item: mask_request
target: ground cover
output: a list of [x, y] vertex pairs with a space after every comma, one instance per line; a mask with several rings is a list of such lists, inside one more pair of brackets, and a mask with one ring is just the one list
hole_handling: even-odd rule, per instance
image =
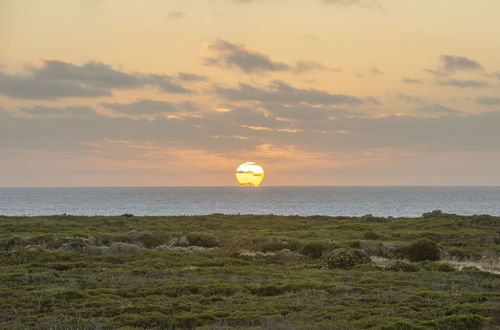
[[8, 329], [32, 329], [185, 328], [223, 329], [237, 327], [251, 329], [349, 329], [370, 328], [393, 329], [494, 329], [500, 326], [500, 277], [498, 273], [500, 246], [500, 218], [485, 215], [463, 216], [442, 213], [435, 211], [418, 218], [338, 217], [313, 216], [309, 217], [262, 215], [221, 215], [170, 217], [138, 217], [131, 215], [111, 217], [85, 217], [64, 215], [40, 217], [0, 217], [0, 327]]

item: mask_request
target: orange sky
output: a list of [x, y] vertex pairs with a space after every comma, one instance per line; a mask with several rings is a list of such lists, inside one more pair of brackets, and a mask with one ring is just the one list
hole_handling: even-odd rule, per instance
[[394, 0], [245, 0], [183, 1], [73, 0], [55, 1], [3, 0], [0, 9], [0, 186], [105, 186], [236, 185], [234, 170], [245, 161], [257, 161], [266, 171], [265, 185], [500, 185], [500, 44], [498, 40], [500, 2], [493, 0], [398, 1]]

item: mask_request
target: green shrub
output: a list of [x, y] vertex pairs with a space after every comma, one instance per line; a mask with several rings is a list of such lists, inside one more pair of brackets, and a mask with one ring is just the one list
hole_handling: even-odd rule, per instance
[[378, 234], [372, 231], [368, 231], [363, 234], [363, 237], [368, 240], [377, 240], [381, 238], [381, 235]]
[[295, 240], [289, 240], [287, 237], [283, 236], [279, 236], [277, 237], [269, 237], [264, 245], [262, 249], [263, 252], [269, 252], [280, 251], [284, 249], [287, 249], [293, 251], [300, 251], [302, 246], [299, 241]]
[[366, 263], [370, 263], [371, 261], [368, 255], [365, 251], [358, 249], [341, 248], [333, 251], [327, 258], [327, 266], [332, 269], [335, 268], [350, 269], [356, 265]]
[[263, 296], [274, 296], [284, 294], [286, 291], [284, 287], [273, 285], [267, 285], [259, 287], [255, 288], [252, 288], [251, 291], [254, 295]]
[[417, 330], [424, 329], [424, 327], [422, 327], [416, 324], [409, 320], [404, 319], [400, 319], [402, 320], [393, 321], [382, 326], [381, 325], [381, 329], [386, 330]]
[[168, 237], [166, 237], [160, 233], [156, 233], [148, 231], [144, 231], [138, 232], [134, 231], [129, 233], [129, 236], [133, 242], [142, 244], [145, 247], [149, 249], [156, 247], [164, 243], [167, 238]]
[[390, 264], [386, 267], [386, 270], [390, 271], [399, 272], [415, 272], [419, 271], [419, 267], [416, 265], [411, 264], [400, 261], [397, 261]]
[[425, 213], [422, 214], [422, 217], [426, 219], [433, 218], [437, 218], [443, 215], [443, 212], [440, 210], [433, 210], [433, 211]]
[[428, 262], [423, 265], [423, 267], [425, 270], [442, 272], [453, 272], [457, 270], [451, 265], [447, 263], [440, 263]]
[[404, 252], [406, 256], [409, 260], [413, 262], [417, 262], [429, 260], [439, 260], [440, 255], [440, 251], [438, 245], [434, 242], [428, 239], [421, 239], [412, 243], [406, 247]]
[[444, 317], [431, 321], [425, 322], [425, 325], [436, 327], [440, 329], [477, 329], [481, 328], [488, 323], [489, 319], [477, 314], [469, 314], [467, 315], [452, 315]]
[[351, 269], [354, 271], [364, 272], [379, 271], [384, 269], [372, 263], [367, 264], [367, 263], [364, 264], [360, 264], [356, 265]]
[[326, 246], [324, 244], [317, 242], [311, 242], [304, 245], [301, 251], [301, 253], [315, 259], [320, 258], [325, 250], [326, 250]]
[[195, 246], [208, 247], [206, 248], [214, 247], [218, 247], [220, 243], [220, 242], [219, 238], [214, 234], [210, 233], [198, 232], [193, 232], [186, 235], [186, 237], [190, 245]]
[[447, 251], [447, 252], [450, 257], [454, 258], [459, 261], [474, 259], [476, 257], [473, 252], [465, 249], [458, 248], [454, 248]]

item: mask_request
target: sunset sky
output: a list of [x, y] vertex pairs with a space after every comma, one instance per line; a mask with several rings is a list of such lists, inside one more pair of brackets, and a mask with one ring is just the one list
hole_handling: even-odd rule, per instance
[[239, 164], [250, 161], [263, 165], [266, 175], [263, 185], [500, 185], [500, 1], [494, 0], [213, 0], [209, 1], [193, 0], [1, 0], [0, 5], [0, 186], [122, 186], [237, 185], [234, 174]]

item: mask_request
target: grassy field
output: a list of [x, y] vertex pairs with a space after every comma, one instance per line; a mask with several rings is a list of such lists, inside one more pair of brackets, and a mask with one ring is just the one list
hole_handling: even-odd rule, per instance
[[350, 329], [369, 328], [392, 329], [500, 329], [500, 217], [451, 215], [435, 211], [418, 218], [377, 218], [369, 215], [357, 218], [312, 216], [308, 217], [289, 216], [223, 215], [172, 217], [137, 217], [130, 215], [111, 217], [87, 217], [63, 215], [40, 217], [0, 217], [0, 329], [94, 329], [187, 328], [224, 329], [238, 327], [248, 329]]

